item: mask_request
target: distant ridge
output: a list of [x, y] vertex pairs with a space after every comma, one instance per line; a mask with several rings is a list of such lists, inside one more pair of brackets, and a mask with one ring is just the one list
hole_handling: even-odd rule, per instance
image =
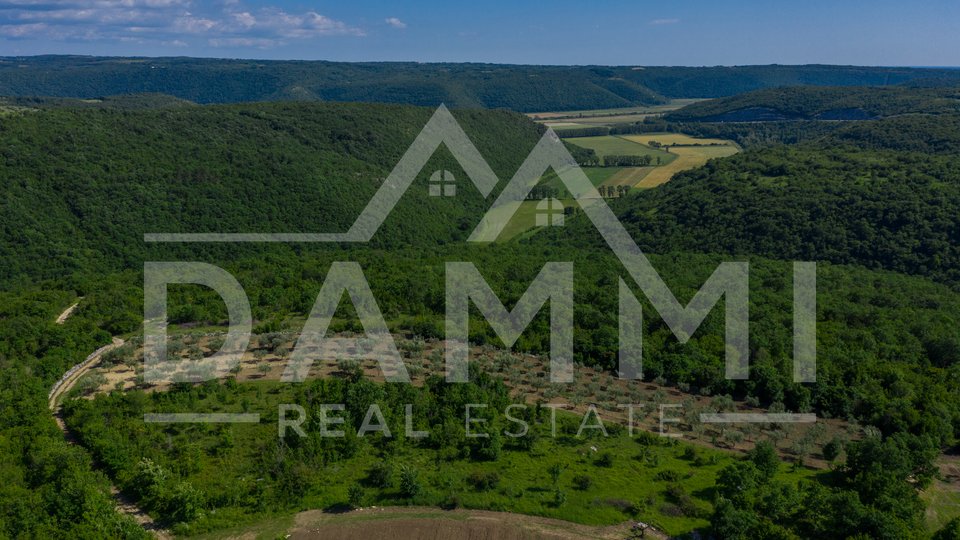
[[91, 99], [124, 94], [165, 94], [196, 103], [221, 103], [286, 100], [379, 102], [467, 108], [504, 108], [524, 112], [625, 107], [661, 103], [670, 98], [696, 98], [728, 96], [758, 89], [785, 86], [858, 86], [901, 85], [947, 86], [960, 84], [960, 69], [807, 65], [799, 66], [670, 67], [544, 66], [465, 63], [372, 62], [356, 63], [317, 61], [235, 60], [226, 59], [63, 56], [33, 56], [29, 57], [0, 57], [0, 96], [41, 96]]

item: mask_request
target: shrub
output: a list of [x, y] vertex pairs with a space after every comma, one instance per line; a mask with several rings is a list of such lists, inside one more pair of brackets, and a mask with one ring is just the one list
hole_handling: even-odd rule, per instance
[[500, 480], [499, 474], [493, 471], [489, 472], [475, 471], [467, 477], [467, 482], [475, 489], [479, 491], [485, 491], [496, 488]]
[[410, 498], [414, 498], [422, 492], [422, 485], [419, 480], [417, 471], [413, 468], [403, 464], [400, 469], [400, 493], [403, 497]]
[[609, 452], [604, 452], [599, 455], [595, 461], [595, 465], [608, 468], [613, 466], [614, 462], [613, 455]]
[[679, 472], [672, 470], [665, 469], [665, 470], [660, 471], [655, 475], [655, 479], [659, 481], [672, 482], [676, 482], [680, 480], [681, 476]]
[[392, 486], [392, 467], [387, 462], [381, 461], [374, 465], [369, 472], [367, 478], [367, 482], [374, 487], [383, 488], [388, 488]]
[[554, 493], [554, 498], [553, 503], [555, 507], [559, 507], [566, 503], [566, 494], [563, 490], [557, 489]]
[[605, 504], [620, 511], [629, 516], [636, 516], [641, 510], [638, 504], [632, 502], [624, 499], [616, 498], [611, 498], [604, 501]]
[[759, 441], [753, 449], [748, 452], [747, 456], [754, 464], [763, 477], [768, 480], [773, 478], [776, 473], [779, 466], [779, 459], [773, 444], [767, 441]]
[[824, 459], [831, 462], [838, 458], [842, 450], [843, 446], [842, 442], [837, 438], [833, 438], [823, 446], [822, 452]]
[[573, 478], [573, 484], [575, 488], [582, 491], [586, 491], [591, 487], [593, 482], [592, 478], [588, 475], [578, 475]]
[[357, 483], [353, 483], [348, 490], [348, 502], [352, 507], [357, 508], [361, 507], [365, 498], [365, 493], [363, 487]]

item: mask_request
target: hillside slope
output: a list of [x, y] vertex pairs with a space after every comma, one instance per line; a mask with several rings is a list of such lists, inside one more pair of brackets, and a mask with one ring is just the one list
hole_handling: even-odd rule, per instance
[[[148, 232], [338, 232], [347, 230], [433, 113], [430, 109], [388, 105], [279, 103], [175, 108], [160, 110], [58, 109], [30, 110], [0, 119], [0, 254], [5, 262], [0, 271], [0, 283], [18, 277], [38, 279], [60, 276], [93, 264], [102, 270], [138, 264], [147, 248], [142, 235]], [[441, 147], [374, 238], [374, 245], [431, 245], [464, 239], [489, 204], [467, 180], [449, 152]], [[539, 138], [542, 128], [517, 113], [478, 110], [454, 113], [498, 177], [509, 178]], [[428, 197], [427, 178], [438, 169], [450, 170], [459, 181], [457, 197]], [[235, 250], [235, 246], [207, 246], [197, 248]]]
[[678, 121], [725, 122], [743, 122], [801, 120], [864, 120], [908, 114], [933, 114], [954, 113], [960, 111], [960, 91], [956, 88], [932, 88], [872, 87], [859, 88], [851, 87], [787, 87], [758, 90], [731, 97], [696, 103], [665, 115], [668, 120]]
[[[853, 122], [809, 143], [755, 148], [729, 158], [710, 161], [704, 167], [679, 174], [666, 185], [611, 201], [614, 210], [643, 250], [654, 252], [690, 251], [794, 260], [813, 260], [856, 265], [926, 276], [951, 284], [960, 284], [960, 170], [952, 156], [960, 144], [960, 120], [953, 115], [932, 118], [908, 117], [866, 122]], [[565, 232], [547, 231], [532, 238], [535, 243], [575, 242], [583, 245], [601, 242], [586, 219], [571, 219]], [[884, 134], [898, 132], [898, 137], [885, 138]], [[925, 133], [918, 141], [910, 137]]]

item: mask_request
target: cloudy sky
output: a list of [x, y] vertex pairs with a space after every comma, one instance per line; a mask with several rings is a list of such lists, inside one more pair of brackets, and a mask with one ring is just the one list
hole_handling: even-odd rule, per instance
[[960, 1], [930, 0], [921, 4], [887, 0], [791, 1], [764, 0], [671, 2], [640, 0], [609, 0], [591, 4], [578, 0], [498, 0], [484, 3], [429, 0], [415, 3], [382, 1], [192, 0], [0, 0], [0, 55], [65, 54], [187, 56], [350, 60], [478, 61], [510, 63], [696, 65], [784, 63], [816, 63], [886, 65], [960, 66]]

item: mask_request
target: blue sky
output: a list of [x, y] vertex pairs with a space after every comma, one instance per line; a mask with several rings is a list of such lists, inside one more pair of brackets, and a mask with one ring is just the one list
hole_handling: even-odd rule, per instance
[[59, 53], [109, 55], [185, 56], [349, 60], [475, 61], [508, 63], [643, 65], [703, 65], [828, 63], [832, 64], [960, 66], [960, 2], [935, 0], [921, 3], [883, 0], [742, 1], [736, 2], [698, 1], [677, 2], [636, 0], [586, 2], [582, 0], [462, 2], [452, 0], [409, 3], [383, 1], [193, 0], [0, 0], [0, 56]]

